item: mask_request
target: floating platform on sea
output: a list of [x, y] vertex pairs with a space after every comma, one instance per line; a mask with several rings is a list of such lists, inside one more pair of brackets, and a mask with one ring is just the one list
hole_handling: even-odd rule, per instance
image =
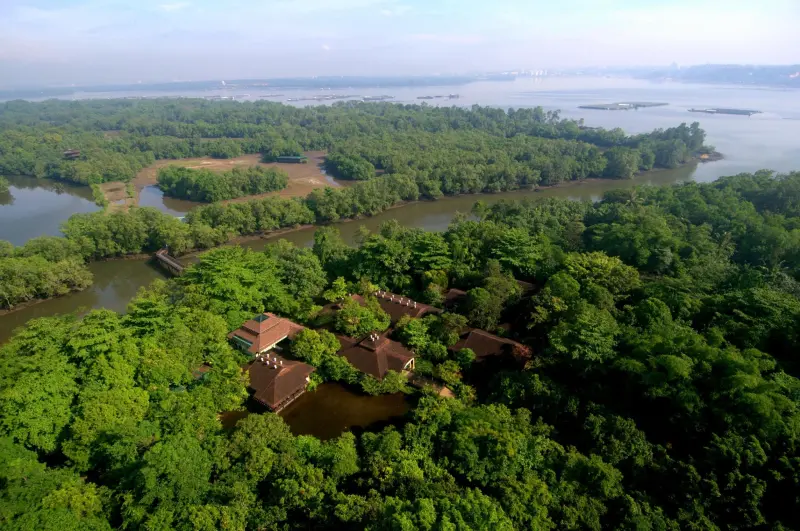
[[711, 114], [718, 114], [741, 115], [752, 116], [752, 115], [761, 113], [761, 111], [753, 110], [742, 109], [724, 108], [707, 108], [699, 109], [693, 108], [688, 110], [691, 112], [697, 112]]
[[437, 95], [433, 96], [429, 95], [423, 96], [418, 96], [417, 99], [425, 100], [438, 99], [445, 99], [443, 98], [452, 99], [456, 99], [460, 98], [460, 95], [451, 93], [452, 94], [444, 95]]
[[330, 95], [319, 95], [315, 96], [305, 97], [288, 98], [287, 101], [289, 102], [306, 101], [327, 101], [349, 99], [357, 99], [362, 96], [349, 94], [343, 95], [336, 95], [332, 94]]
[[618, 103], [586, 105], [578, 106], [582, 109], [605, 110], [627, 110], [652, 107], [666, 106], [669, 103], [657, 102], [618, 102]]
[[365, 96], [361, 99], [366, 102], [377, 101], [385, 101], [389, 100], [394, 99], [394, 96], [386, 95], [382, 95], [378, 96]]

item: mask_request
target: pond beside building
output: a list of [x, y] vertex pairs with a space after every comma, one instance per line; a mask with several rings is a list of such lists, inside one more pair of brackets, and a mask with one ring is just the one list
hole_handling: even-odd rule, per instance
[[[312, 435], [324, 440], [335, 438], [344, 432], [354, 428], [361, 429], [372, 427], [379, 428], [381, 423], [387, 424], [404, 416], [411, 409], [407, 396], [401, 393], [371, 396], [351, 391], [342, 385], [334, 383], [320, 384], [314, 391], [305, 392], [279, 414], [289, 426], [294, 435]], [[249, 410], [224, 412], [219, 416], [224, 429], [233, 429], [237, 422], [251, 414], [271, 414], [266, 408], [253, 401], [247, 403]]]
[[339, 384], [333, 383], [320, 384], [314, 391], [308, 391], [283, 411], [281, 415], [295, 435], [312, 435], [324, 440], [336, 437], [345, 431], [355, 428], [366, 428], [382, 422], [387, 423], [405, 415], [411, 409], [407, 396], [401, 393], [372, 396], [354, 392]]

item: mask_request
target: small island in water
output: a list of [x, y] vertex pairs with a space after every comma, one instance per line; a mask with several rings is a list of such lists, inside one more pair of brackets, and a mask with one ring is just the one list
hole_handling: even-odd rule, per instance
[[618, 103], [583, 105], [578, 107], [582, 109], [605, 110], [635, 110], [641, 108], [665, 106], [669, 103], [657, 102], [619, 102]]
[[741, 115], [751, 116], [755, 114], [760, 114], [762, 111], [742, 109], [726, 108], [693, 108], [688, 110], [691, 112], [697, 112], [711, 114], [718, 114]]

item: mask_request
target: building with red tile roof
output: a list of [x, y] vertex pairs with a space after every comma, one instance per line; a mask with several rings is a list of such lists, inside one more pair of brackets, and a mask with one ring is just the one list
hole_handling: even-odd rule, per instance
[[[391, 324], [394, 325], [404, 316], [408, 316], [414, 318], [418, 318], [430, 313], [442, 313], [441, 309], [422, 303], [420, 303], [409, 298], [384, 291], [378, 291], [373, 294], [378, 301], [381, 308], [390, 316]], [[350, 297], [363, 305], [365, 300], [359, 295], [354, 295]]]
[[530, 357], [530, 349], [521, 343], [505, 338], [500, 337], [480, 329], [473, 329], [462, 335], [461, 339], [450, 349], [457, 351], [465, 348], [469, 348], [475, 353], [477, 361], [493, 356], [509, 355], [519, 359]]
[[361, 340], [340, 335], [336, 337], [342, 346], [337, 354], [346, 358], [350, 364], [360, 371], [370, 375], [381, 380], [390, 369], [399, 372], [405, 370], [413, 370], [415, 357], [414, 353], [407, 349], [400, 343], [389, 339], [383, 335], [373, 334]]
[[249, 387], [253, 392], [253, 398], [274, 412], [279, 412], [304, 393], [310, 380], [310, 375], [316, 370], [313, 366], [297, 361], [288, 360], [279, 356], [260, 355], [246, 366], [250, 381]]
[[287, 319], [279, 317], [271, 313], [265, 313], [256, 316], [246, 322], [238, 329], [228, 334], [228, 338], [234, 342], [241, 349], [253, 355], [257, 355], [271, 350], [279, 343], [285, 339], [293, 339], [304, 327]]

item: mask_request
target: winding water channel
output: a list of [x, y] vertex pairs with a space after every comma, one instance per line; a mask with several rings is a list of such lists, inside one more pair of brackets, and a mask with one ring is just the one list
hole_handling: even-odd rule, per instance
[[[722, 161], [651, 173], [632, 181], [592, 181], [537, 191], [522, 191], [476, 196], [447, 197], [435, 202], [420, 202], [387, 211], [371, 218], [338, 224], [345, 240], [351, 242], [360, 224], [374, 231], [384, 220], [395, 219], [407, 226], [444, 231], [457, 212], [468, 212], [478, 198], [490, 204], [502, 200], [529, 197], [560, 197], [578, 200], [598, 200], [605, 191], [642, 184], [667, 185], [693, 180], [708, 183], [722, 176], [768, 168], [778, 171], [800, 170], [800, 100], [796, 91], [753, 88], [672, 84], [659, 85], [636, 80], [574, 79], [541, 83], [527, 80], [510, 83], [479, 83], [451, 90], [463, 94], [459, 104], [477, 103], [502, 107], [527, 107], [541, 105], [548, 109], [564, 109], [563, 116], [582, 117], [589, 126], [620, 127], [632, 134], [698, 120], [708, 135], [708, 141], [726, 156]], [[92, 308], [106, 308], [123, 312], [138, 289], [163, 275], [144, 260], [121, 260], [90, 264], [95, 283], [88, 290], [37, 304], [0, 317], [0, 342], [7, 340], [14, 329], [33, 318]], [[58, 224], [72, 213], [96, 210], [87, 189], [66, 186], [55, 191], [52, 183], [20, 178], [11, 182], [10, 200], [0, 197], [0, 238], [19, 244], [34, 236], [57, 233]], [[581, 104], [627, 100], [670, 102], [668, 106], [632, 111], [593, 111], [576, 109]], [[754, 117], [694, 115], [687, 112], [688, 107], [704, 105], [747, 107], [764, 111]], [[192, 205], [162, 199], [157, 190], [151, 190], [146, 202], [178, 216]], [[311, 245], [314, 229], [304, 229], [280, 236], [299, 245]], [[263, 248], [271, 239], [248, 242], [247, 247]]]

